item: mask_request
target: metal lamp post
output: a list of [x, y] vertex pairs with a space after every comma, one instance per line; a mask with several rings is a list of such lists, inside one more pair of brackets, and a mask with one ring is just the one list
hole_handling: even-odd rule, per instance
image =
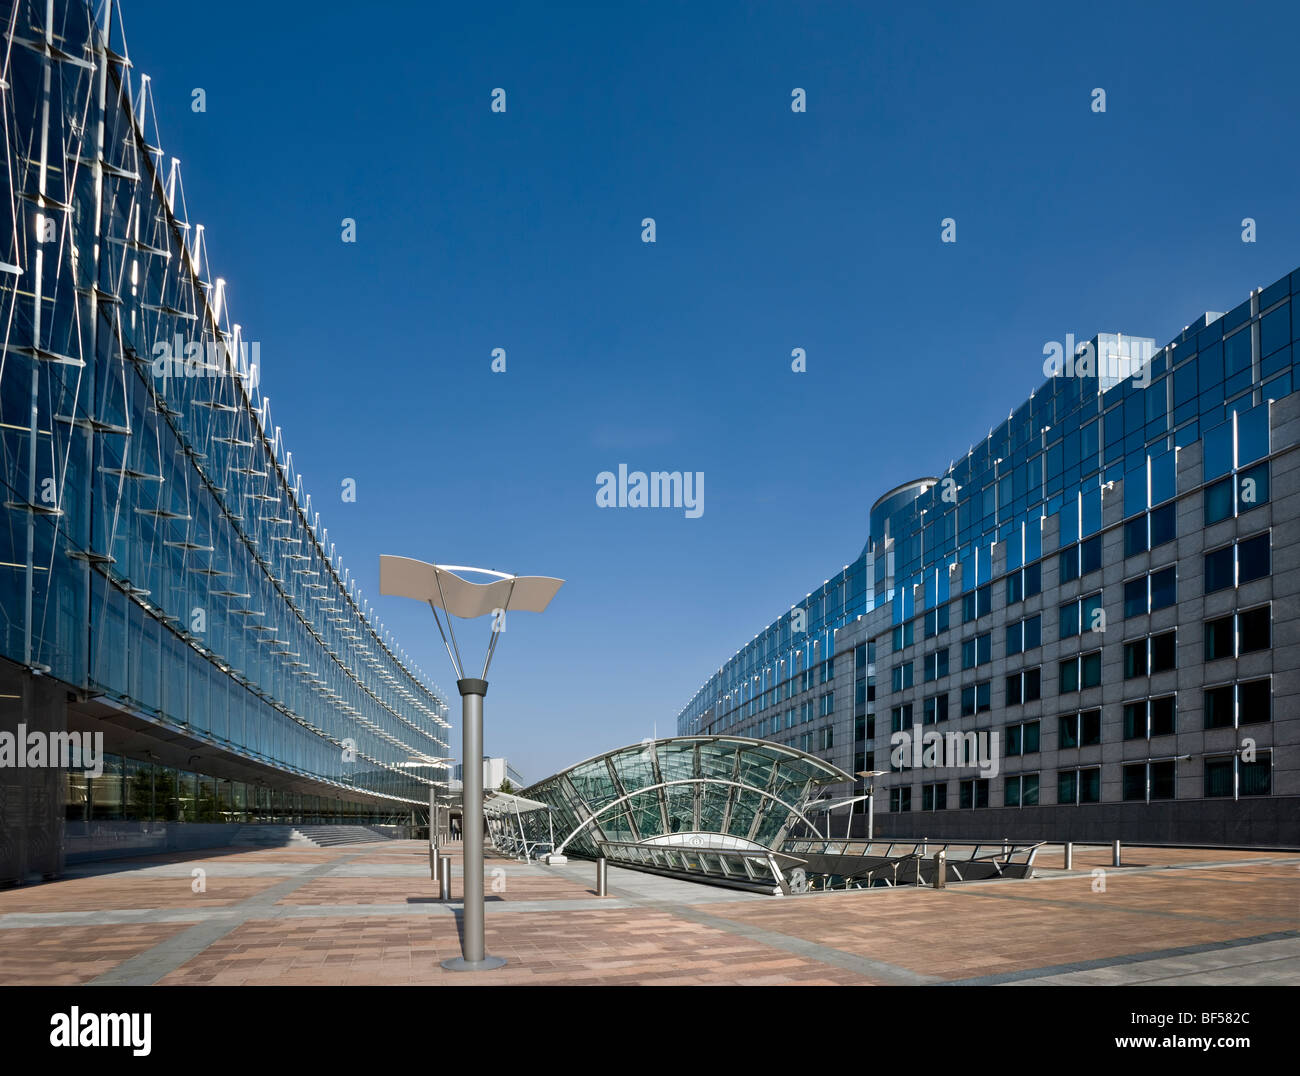
[[[868, 803], [868, 831], [867, 838], [869, 843], [873, 838], [874, 818], [874, 780], [865, 787]], [[883, 775], [888, 771], [871, 770], [873, 771], [859, 771], [855, 776], [866, 778], [873, 778]]]
[[[448, 970], [467, 971], [487, 970], [505, 965], [505, 958], [486, 955], [484, 934], [483, 811], [483, 701], [488, 687], [487, 674], [508, 610], [543, 612], [565, 581], [551, 577], [519, 576], [473, 567], [437, 565], [403, 557], [383, 555], [380, 559], [380, 593], [428, 602], [433, 611], [438, 629], [457, 676], [457, 686], [462, 698], [463, 908], [462, 956], [441, 962]], [[480, 678], [466, 677], [450, 618], [471, 619], [492, 614], [492, 633]], [[491, 582], [476, 583], [455, 573], [468, 573], [491, 577]], [[445, 632], [438, 614], [440, 608], [448, 616]]]

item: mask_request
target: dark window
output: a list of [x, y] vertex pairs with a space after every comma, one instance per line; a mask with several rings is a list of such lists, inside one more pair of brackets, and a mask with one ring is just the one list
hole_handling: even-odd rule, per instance
[[1126, 618], [1143, 614], [1147, 612], [1147, 577], [1144, 576], [1128, 581], [1124, 584], [1124, 614]]
[[1147, 765], [1143, 764], [1129, 765], [1124, 766], [1122, 772], [1122, 794], [1125, 801], [1139, 800], [1146, 801], [1146, 775]]
[[1266, 722], [1271, 719], [1271, 678], [1266, 678], [1238, 684], [1238, 723], [1242, 725]]
[[1176, 521], [1175, 504], [1171, 503], [1160, 508], [1154, 509], [1150, 514], [1150, 545], [1152, 549], [1160, 545], [1172, 540], [1176, 537]]
[[1041, 671], [1038, 667], [1024, 672], [1024, 702], [1036, 701], [1041, 698]]
[[1127, 557], [1147, 550], [1147, 515], [1142, 515], [1124, 524], [1124, 555]]
[[1079, 771], [1079, 803], [1100, 803], [1100, 781], [1101, 773], [1100, 768], [1090, 768]]
[[1234, 616], [1228, 615], [1204, 623], [1204, 651], [1205, 661], [1234, 656]]
[[1059, 664], [1058, 669], [1058, 693], [1062, 694], [1079, 690], [1078, 675], [1078, 659], [1072, 658]]
[[1150, 673], [1154, 674], [1175, 668], [1176, 660], [1176, 631], [1170, 631], [1152, 637], [1150, 641], [1151, 654], [1150, 661]]
[[1205, 594], [1234, 586], [1234, 549], [1231, 545], [1204, 555], [1204, 584]]
[[1080, 675], [1082, 688], [1088, 688], [1100, 685], [1102, 664], [1101, 659], [1101, 652], [1097, 651], [1080, 657], [1081, 671]]
[[1125, 643], [1123, 652], [1124, 668], [1124, 679], [1130, 679], [1147, 676], [1147, 639], [1142, 639]]
[[1101, 535], [1085, 540], [1081, 545], [1081, 572], [1085, 575], [1101, 568]]
[[1059, 554], [1058, 561], [1060, 582], [1065, 583], [1080, 578], [1079, 563], [1079, 546], [1072, 546]]
[[1005, 693], [1006, 697], [1005, 704], [1009, 706], [1018, 705], [1023, 701], [1021, 692], [1022, 684], [1021, 674], [1017, 673], [1010, 676], [1006, 677], [1005, 686]]
[[1205, 728], [1234, 727], [1234, 686], [1229, 684], [1204, 690], [1204, 708]]
[[1058, 804], [1076, 804], [1078, 799], [1078, 774], [1076, 770], [1058, 771], [1058, 789], [1057, 796]]
[[1237, 548], [1238, 570], [1238, 585], [1251, 581], [1268, 576], [1270, 572], [1270, 557], [1269, 534], [1265, 533], [1239, 542]]
[[1024, 568], [1024, 591], [1025, 597], [1032, 597], [1041, 592], [1041, 563], [1036, 562]]
[[1035, 616], [1024, 621], [1024, 638], [1023, 649], [1026, 651], [1034, 649], [1041, 645], [1041, 617]]
[[1059, 748], [1064, 749], [1075, 748], [1079, 747], [1078, 736], [1078, 714], [1060, 716], [1059, 721]]
[[1150, 736], [1156, 736], [1173, 734], [1176, 730], [1175, 722], [1176, 698], [1172, 695], [1152, 699], [1149, 701], [1150, 719]]
[[1080, 718], [1080, 746], [1088, 746], [1100, 744], [1101, 740], [1101, 712], [1098, 708], [1081, 713]]
[[1123, 709], [1123, 736], [1126, 740], [1146, 738], [1147, 734], [1147, 706], [1145, 701], [1125, 703]]
[[1153, 611], [1170, 606], [1176, 603], [1176, 570], [1173, 566], [1151, 574], [1151, 610]]
[[1230, 476], [1205, 487], [1204, 493], [1204, 521], [1207, 526], [1231, 517], [1233, 513], [1233, 501], [1234, 479]]
[[923, 720], [925, 724], [931, 724], [947, 720], [949, 716], [949, 702], [947, 694], [941, 694], [924, 699]]
[[1246, 653], [1266, 649], [1271, 646], [1271, 607], [1266, 605], [1238, 613], [1240, 641], [1240, 653]]
[[1233, 793], [1233, 771], [1234, 761], [1232, 757], [1224, 759], [1207, 759], [1205, 763], [1205, 794], [1206, 798], [1215, 797], [1231, 797]]
[[1173, 760], [1164, 760], [1150, 763], [1150, 800], [1163, 800], [1175, 798], [1175, 768]]
[[1023, 746], [1024, 753], [1034, 753], [1040, 750], [1040, 723], [1037, 721], [1029, 722], [1024, 725]]
[[1239, 771], [1239, 795], [1246, 796], [1271, 795], [1271, 752], [1260, 755], [1254, 762], [1241, 761]]

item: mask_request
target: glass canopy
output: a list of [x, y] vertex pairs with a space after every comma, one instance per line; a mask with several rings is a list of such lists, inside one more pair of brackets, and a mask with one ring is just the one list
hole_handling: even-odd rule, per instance
[[531, 786], [522, 794], [550, 806], [550, 818], [543, 811], [524, 816], [524, 825], [540, 829], [554, 823], [555, 851], [590, 857], [600, 856], [600, 842], [682, 843], [697, 847], [778, 847], [792, 825], [802, 822], [814, 833], [818, 828], [807, 816], [807, 805], [821, 794], [821, 786], [851, 782], [852, 776], [827, 762], [787, 746], [761, 740], [730, 736], [686, 736], [644, 741], [592, 758]]

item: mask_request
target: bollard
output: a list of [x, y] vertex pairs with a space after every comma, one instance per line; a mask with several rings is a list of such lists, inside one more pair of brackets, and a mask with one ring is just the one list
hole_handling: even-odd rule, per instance
[[946, 888], [946, 853], [943, 849], [934, 854], [935, 874], [933, 884], [933, 888], [938, 889]]
[[439, 856], [439, 883], [440, 899], [445, 902], [451, 900], [451, 859], [449, 855]]
[[438, 867], [437, 845], [431, 842], [429, 848], [429, 862], [430, 876], [431, 880], [437, 881], [439, 876]]
[[1073, 850], [1073, 842], [1066, 842], [1064, 845], [1063, 858], [1064, 856], [1063, 869], [1068, 870], [1072, 870]]
[[1121, 843], [1118, 839], [1113, 842], [1113, 867], [1121, 867]]
[[596, 866], [596, 894], [599, 898], [607, 896], [607, 862], [606, 858], [602, 857], [597, 859]]

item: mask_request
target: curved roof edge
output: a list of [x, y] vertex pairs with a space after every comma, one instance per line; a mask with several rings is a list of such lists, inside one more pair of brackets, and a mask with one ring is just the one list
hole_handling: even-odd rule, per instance
[[733, 743], [746, 748], [761, 748], [775, 754], [787, 755], [791, 758], [807, 762], [826, 772], [827, 776], [813, 782], [820, 784], [850, 782], [854, 780], [853, 776], [826, 760], [793, 747], [768, 740], [732, 735], [687, 735], [645, 740], [600, 753], [582, 760], [532, 784], [523, 790], [524, 794], [549, 783], [583, 766], [629, 751], [641, 751], [664, 744], [683, 743]]

